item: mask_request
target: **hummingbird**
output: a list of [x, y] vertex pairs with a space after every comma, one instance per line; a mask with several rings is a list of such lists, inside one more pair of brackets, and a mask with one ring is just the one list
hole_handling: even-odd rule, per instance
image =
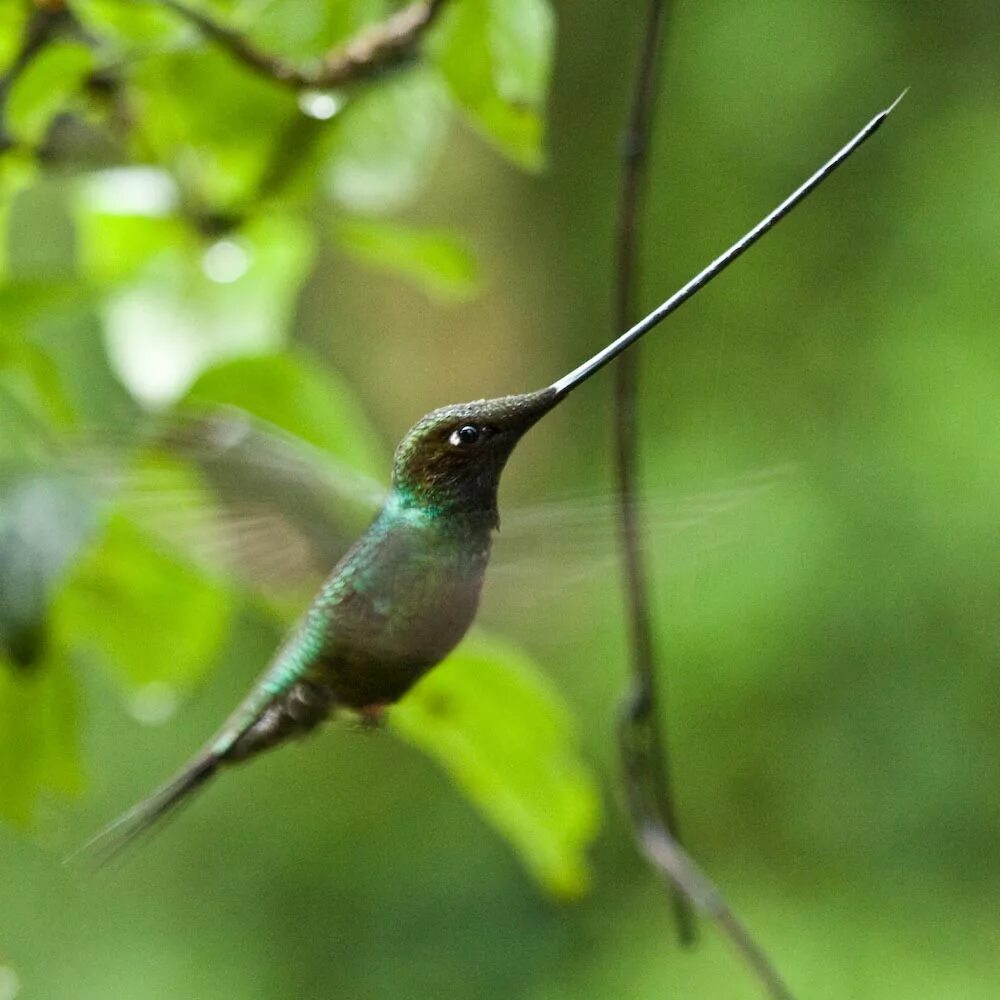
[[219, 773], [314, 729], [337, 711], [350, 711], [372, 723], [458, 645], [476, 616], [494, 534], [499, 529], [498, 488], [503, 469], [522, 437], [588, 379], [666, 318], [738, 258], [842, 164], [882, 125], [901, 99], [900, 95], [762, 220], [650, 314], [569, 373], [543, 389], [447, 406], [424, 415], [404, 436], [394, 452], [391, 489], [374, 521], [338, 562], [255, 686], [214, 736], [173, 779], [100, 832], [81, 850], [105, 861], [158, 822]]

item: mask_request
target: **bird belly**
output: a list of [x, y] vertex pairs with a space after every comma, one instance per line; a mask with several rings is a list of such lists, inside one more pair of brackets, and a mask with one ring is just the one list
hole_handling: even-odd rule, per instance
[[489, 552], [488, 535], [485, 544], [457, 546], [422, 533], [398, 530], [387, 534], [368, 533], [337, 567], [246, 702], [230, 720], [212, 749], [227, 760], [241, 760], [315, 727], [337, 707], [361, 711], [393, 703], [458, 644], [476, 615]]
[[356, 709], [393, 703], [403, 696], [427, 671], [446, 657], [463, 638], [476, 615], [482, 584], [482, 577], [449, 576], [425, 581], [416, 589], [404, 579], [395, 581], [395, 585], [378, 591], [377, 596], [362, 593], [353, 595], [340, 606], [331, 624], [331, 642], [317, 657], [316, 677], [329, 686], [337, 704]]

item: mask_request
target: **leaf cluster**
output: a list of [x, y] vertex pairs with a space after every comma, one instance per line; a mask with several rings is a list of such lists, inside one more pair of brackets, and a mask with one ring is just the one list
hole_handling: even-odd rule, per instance
[[[515, 165], [535, 171], [544, 164], [544, 108], [555, 38], [548, 0], [449, 0], [385, 60], [377, 43], [416, 10], [386, 3], [297, 0], [178, 3], [72, 0], [64, 5], [7, 4], [0, 13], [0, 743], [0, 815], [27, 825], [43, 795], [81, 790], [80, 719], [87, 717], [81, 674], [95, 670], [110, 680], [135, 720], [165, 723], [223, 655], [248, 614], [282, 629], [307, 596], [300, 564], [329, 567], [343, 541], [363, 524], [389, 456], [352, 386], [294, 342], [294, 311], [318, 255], [332, 250], [398, 276], [444, 302], [471, 297], [480, 285], [476, 263], [464, 240], [441, 223], [408, 218], [444, 156], [456, 121], [468, 125]], [[586, 886], [585, 847], [595, 831], [596, 798], [563, 705], [527, 659], [504, 643], [478, 639], [419, 687], [393, 717], [393, 730], [440, 761], [552, 892], [572, 896]], [[339, 52], [362, 66], [334, 87], [310, 87]], [[319, 486], [300, 486], [303, 467], [319, 479]]]

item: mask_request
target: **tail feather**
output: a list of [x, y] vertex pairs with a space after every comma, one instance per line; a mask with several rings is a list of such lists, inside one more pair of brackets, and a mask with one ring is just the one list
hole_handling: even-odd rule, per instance
[[135, 841], [150, 832], [184, 803], [213, 776], [220, 766], [222, 757], [209, 751], [195, 759], [174, 778], [99, 832], [70, 857], [68, 861], [83, 860], [98, 868], [106, 866]]

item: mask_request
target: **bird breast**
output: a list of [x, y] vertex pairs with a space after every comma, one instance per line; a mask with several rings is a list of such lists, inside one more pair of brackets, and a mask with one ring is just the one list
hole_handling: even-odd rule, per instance
[[359, 708], [396, 701], [424, 673], [450, 653], [466, 633], [477, 612], [490, 550], [490, 532], [462, 533], [432, 524], [402, 523], [381, 531], [378, 521], [341, 562], [308, 613], [305, 627], [310, 630], [321, 629], [326, 637], [319, 654], [322, 671], [340, 703]]

